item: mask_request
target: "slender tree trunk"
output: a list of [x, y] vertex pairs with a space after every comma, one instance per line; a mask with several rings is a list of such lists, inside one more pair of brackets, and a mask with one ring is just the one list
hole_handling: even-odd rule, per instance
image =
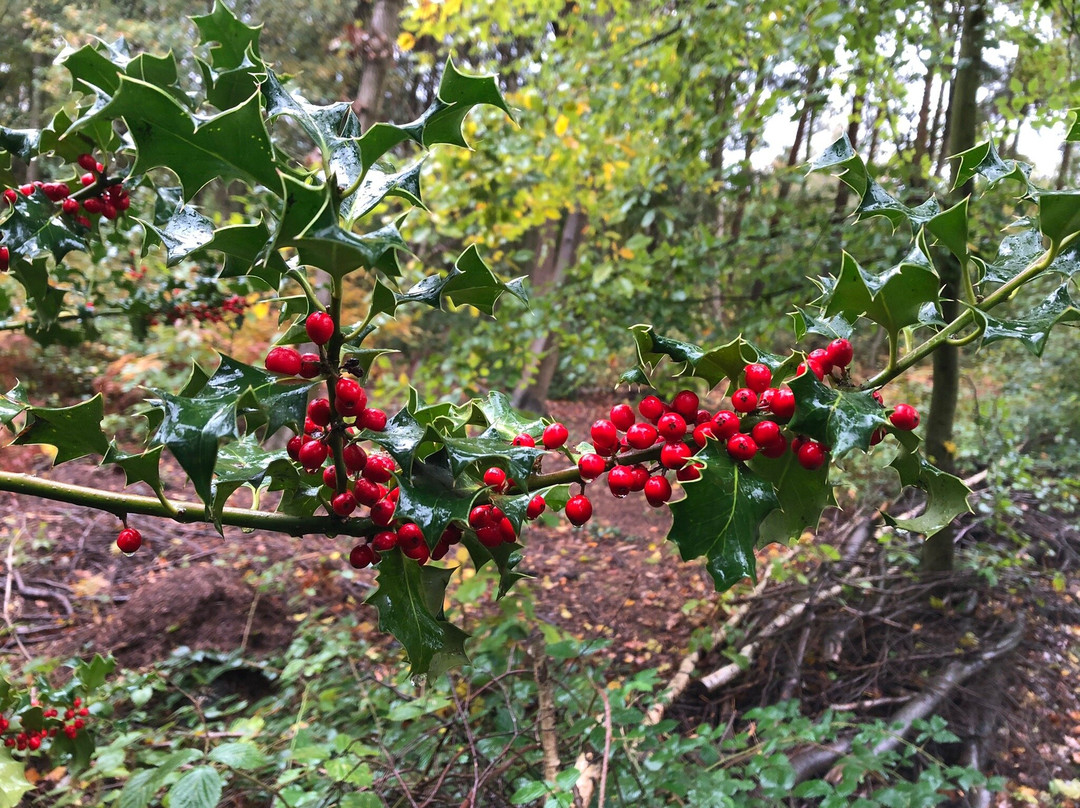
[[[561, 282], [567, 269], [573, 264], [585, 221], [585, 214], [575, 208], [567, 216], [560, 231], [556, 228], [547, 229], [541, 237], [542, 246], [532, 275], [534, 293], [539, 297], [553, 292]], [[512, 405], [538, 413], [545, 410], [551, 384], [558, 364], [559, 349], [556, 329], [549, 329], [544, 336], [536, 338], [530, 346], [527, 361], [520, 380], [512, 395]]]
[[1062, 154], [1061, 161], [1055, 182], [1055, 188], [1059, 190], [1063, 189], [1068, 182], [1071, 172], [1071, 165], [1073, 153], [1073, 145], [1074, 141], [1066, 141], [1062, 149]]
[[[975, 145], [977, 126], [977, 93], [980, 85], [986, 13], [985, 0], [975, 0], [964, 13], [959, 59], [953, 85], [950, 136], [947, 149], [954, 155]], [[930, 407], [926, 424], [926, 451], [932, 462], [950, 473], [955, 467], [953, 432], [959, 392], [959, 349], [944, 343], [933, 355], [933, 383]], [[923, 547], [921, 568], [926, 573], [943, 572], [952, 570], [954, 532], [947, 528], [926, 541]], [[959, 314], [960, 266], [951, 254], [943, 259], [939, 267], [944, 287], [942, 313], [946, 321], [951, 321]], [[955, 191], [951, 202], [956, 203], [973, 191], [973, 184], [969, 182]], [[957, 165], [953, 165], [953, 177], [955, 181]]]
[[385, 78], [388, 69], [393, 60], [394, 48], [400, 26], [400, 14], [403, 0], [375, 0], [370, 26], [364, 49], [365, 61], [359, 89], [352, 107], [359, 120], [362, 132], [380, 119]]
[[803, 104], [796, 130], [786, 162], [787, 171], [782, 174], [777, 193], [777, 207], [769, 220], [769, 234], [773, 234], [778, 226], [782, 216], [781, 208], [782, 204], [788, 197], [792, 184], [789, 175], [799, 163], [799, 153], [804, 140], [808, 138], [808, 132], [814, 105], [813, 100], [820, 70], [818, 65], [813, 65], [808, 72], [803, 91]]
[[922, 162], [929, 150], [929, 133], [933, 86], [935, 75], [935, 71], [932, 67], [928, 67], [924, 78], [923, 91], [913, 147], [910, 183], [913, 187], [921, 187], [925, 185], [925, 174], [923, 169]]
[[[848, 139], [854, 148], [858, 142], [860, 117], [865, 99], [864, 91], [856, 93], [852, 100], [852, 106], [847, 131]], [[841, 222], [845, 216], [850, 193], [849, 187], [844, 183], [839, 183], [836, 197], [834, 203], [833, 222]]]

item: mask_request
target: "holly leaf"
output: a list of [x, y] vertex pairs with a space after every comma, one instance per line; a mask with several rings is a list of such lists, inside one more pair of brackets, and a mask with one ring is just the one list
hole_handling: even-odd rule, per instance
[[519, 543], [501, 543], [498, 547], [490, 548], [483, 545], [472, 530], [466, 530], [461, 541], [468, 551], [475, 568], [479, 570], [489, 563], [493, 563], [500, 574], [499, 586], [496, 599], [500, 599], [506, 595], [517, 581], [531, 577], [517, 569], [524, 557], [522, 552], [524, 548]]
[[520, 433], [539, 434], [544, 429], [544, 421], [523, 412], [512, 406], [509, 396], [500, 391], [492, 391], [485, 398], [472, 401], [467, 420], [462, 422], [487, 427], [480, 437], [488, 439], [502, 439], [508, 443]]
[[258, 56], [259, 41], [261, 26], [249, 26], [240, 21], [221, 0], [215, 0], [214, 6], [210, 14], [192, 16], [191, 20], [198, 27], [201, 43], [215, 43], [210, 47], [211, 63], [215, 70], [232, 70], [242, 65], [248, 53]]
[[[428, 674], [436, 654], [456, 651], [459, 638], [447, 634], [445, 621], [438, 620], [429, 606], [438, 595], [431, 590], [442, 579], [422, 571], [427, 569], [405, 558], [398, 548], [384, 553], [378, 566], [377, 589], [365, 602], [376, 607], [379, 613], [379, 628], [392, 634], [404, 647], [409, 660], [412, 676]], [[439, 594], [440, 612], [442, 598]]]
[[779, 504], [771, 484], [750, 472], [746, 466], [733, 460], [711, 441], [696, 457], [704, 462], [699, 480], [684, 483], [686, 497], [669, 505], [674, 519], [667, 538], [677, 543], [683, 560], [706, 556], [708, 570], [713, 578], [717, 591], [724, 591], [746, 576], [756, 579], [754, 551], [762, 522]]
[[200, 499], [209, 506], [214, 498], [211, 483], [218, 453], [219, 442], [223, 439], [239, 437], [236, 420], [236, 395], [211, 395], [192, 398], [177, 396], [161, 391], [153, 391], [160, 397], [152, 404], [163, 413], [156, 437], [173, 455], [189, 477]]
[[968, 205], [969, 199], [965, 198], [960, 203], [930, 219], [926, 224], [926, 229], [936, 237], [957, 259], [962, 264], [968, 260]]
[[114, 443], [112, 443], [101, 464], [117, 464], [122, 468], [125, 474], [125, 487], [141, 481], [146, 484], [160, 497], [164, 491], [159, 472], [161, 455], [164, 447], [159, 445], [139, 454], [126, 454]]
[[214, 250], [223, 254], [224, 262], [219, 277], [226, 278], [247, 276], [259, 279], [270, 289], [277, 290], [281, 280], [288, 267], [278, 251], [268, 247], [273, 241], [267, 224], [261, 220], [256, 223], [223, 227], [215, 231], [212, 239], [206, 246], [206, 250]]
[[926, 492], [927, 502], [923, 514], [909, 519], [896, 519], [885, 513], [884, 517], [888, 524], [913, 532], [921, 533], [929, 537], [948, 526], [958, 515], [972, 511], [966, 497], [972, 492], [960, 479], [937, 468], [916, 453], [905, 448], [890, 465], [897, 470], [902, 482], [919, 488]]
[[60, 262], [71, 251], [86, 251], [88, 247], [80, 227], [80, 232], [73, 230], [66, 219], [56, 216], [57, 206], [44, 195], [38, 188], [28, 197], [20, 196], [19, 202], [11, 211], [10, 215], [0, 223], [0, 241], [10, 250], [10, 267], [28, 272], [34, 259], [44, 255], [51, 255], [56, 262]]
[[832, 340], [839, 338], [849, 338], [854, 330], [852, 323], [842, 315], [830, 317], [816, 317], [801, 307], [796, 307], [796, 313], [792, 315], [795, 322], [795, 332], [797, 340], [803, 340], [808, 333], [819, 334]]
[[41, 134], [39, 130], [31, 129], [11, 129], [0, 125], [0, 149], [16, 156], [25, 162], [28, 162], [37, 155]]
[[54, 465], [91, 454], [105, 455], [109, 450], [109, 442], [100, 427], [104, 414], [102, 395], [98, 394], [91, 399], [69, 407], [57, 408], [30, 407], [26, 409], [28, 416], [27, 424], [14, 440], [12, 444], [25, 445], [51, 445], [57, 449]]
[[246, 435], [237, 441], [225, 443], [219, 449], [215, 465], [212, 487], [213, 497], [211, 512], [216, 527], [221, 530], [220, 518], [229, 497], [241, 486], [248, 485], [258, 489], [269, 477], [284, 478], [296, 478], [299, 474], [284, 450], [265, 450], [254, 436]]
[[397, 517], [414, 522], [422, 529], [429, 548], [433, 549], [450, 522], [456, 520], [461, 523], [467, 523], [470, 509], [477, 492], [475, 487], [468, 488], [458, 485], [454, 475], [435, 457], [429, 457], [427, 462], [414, 463], [411, 478], [399, 482], [399, 498], [395, 513]]
[[123, 117], [137, 148], [136, 158], [131, 170], [135, 175], [159, 167], [167, 167], [176, 174], [184, 191], [184, 199], [189, 200], [203, 187], [213, 180], [241, 180], [253, 186], [259, 184], [280, 195], [281, 183], [275, 168], [274, 151], [263, 119], [259, 94], [254, 94], [243, 103], [205, 120], [195, 117], [162, 88], [122, 75], [118, 91], [98, 115]]
[[1010, 281], [1045, 252], [1042, 235], [1034, 228], [1026, 228], [1020, 232], [1005, 236], [999, 244], [997, 257], [994, 262], [986, 265], [983, 277], [983, 283], [1003, 284]]
[[992, 186], [1005, 179], [1012, 179], [1024, 185], [1027, 194], [1037, 190], [1029, 183], [1030, 166], [1015, 160], [1002, 160], [992, 142], [986, 141], [950, 158], [958, 161], [953, 189], [958, 188], [970, 181], [977, 174], [982, 175]]
[[14, 387], [0, 397], [0, 426], [10, 428], [13, 421], [30, 407], [25, 389], [18, 380]]
[[534, 469], [536, 458], [543, 454], [543, 449], [514, 446], [499, 438], [477, 438], [442, 436], [439, 440], [445, 447], [449, 464], [454, 476], [460, 476], [468, 472], [481, 472], [487, 468], [497, 466], [506, 471], [508, 477], [514, 480], [518, 486], [524, 486], [528, 477]]
[[899, 264], [877, 275], [865, 272], [849, 253], [844, 251], [839, 275], [834, 279], [822, 280], [824, 312], [826, 317], [840, 316], [847, 320], [853, 320], [860, 316], [864, 316], [881, 325], [893, 336], [903, 328], [920, 322], [920, 314], [925, 304], [937, 302], [939, 295], [940, 280], [920, 249], [916, 248]]
[[1051, 192], [1045, 191], [1040, 193], [1038, 201], [1040, 231], [1055, 244], [1059, 244], [1066, 239], [1080, 232], [1080, 191], [1061, 191]]
[[166, 250], [166, 266], [175, 266], [190, 255], [211, 243], [215, 237], [214, 223], [190, 206], [180, 206], [162, 227], [136, 219], [144, 228], [146, 235], [144, 245], [160, 244]]
[[759, 453], [749, 464], [752, 472], [772, 484], [780, 507], [767, 516], [761, 524], [760, 533], [763, 543], [774, 542], [783, 542], [800, 535], [803, 530], [817, 528], [823, 509], [836, 503], [831, 488], [828, 483], [829, 463], [814, 470], [804, 469], [793, 452], [788, 451], [777, 458], [769, 458]]
[[835, 458], [841, 457], [853, 449], [869, 450], [871, 437], [878, 428], [887, 424], [884, 408], [874, 399], [871, 392], [838, 390], [822, 383], [811, 373], [805, 372], [788, 381], [795, 396], [797, 409], [788, 427], [794, 432], [806, 435], [824, 444]]
[[823, 151], [810, 165], [810, 171], [827, 171], [835, 176], [847, 185], [862, 199], [870, 180], [865, 164], [853, 148], [847, 135], [844, 134]]
[[695, 344], [656, 335], [651, 325], [635, 325], [630, 328], [635, 340], [639, 362], [646, 375], [650, 375], [665, 356], [681, 366], [676, 375], [688, 375], [704, 379], [711, 389], [726, 379], [737, 377], [743, 370], [747, 361], [756, 361], [757, 353], [752, 346], [740, 337], [707, 352]]
[[1080, 321], [1080, 314], [1069, 290], [1069, 281], [1060, 286], [1037, 306], [1026, 314], [1020, 317], [1009, 319], [998, 319], [978, 310], [975, 315], [985, 326], [980, 344], [985, 345], [1008, 339], [1019, 340], [1034, 356], [1041, 356], [1053, 327], [1060, 323], [1073, 324]]

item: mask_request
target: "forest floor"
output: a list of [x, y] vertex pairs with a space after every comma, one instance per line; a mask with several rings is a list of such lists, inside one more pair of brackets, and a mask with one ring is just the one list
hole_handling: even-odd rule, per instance
[[[1033, 537], [1024, 567], [989, 577], [967, 568], [946, 581], [922, 582], [901, 570], [873, 518], [832, 518], [818, 536], [843, 552], [832, 564], [810, 551], [783, 566], [787, 573], [752, 592], [747, 582], [726, 602], [716, 595], [702, 564], [682, 564], [665, 537], [669, 515], [639, 502], [597, 496], [597, 513], [587, 529], [538, 525], [529, 530], [523, 570], [532, 575], [538, 617], [582, 638], [603, 638], [616, 671], [657, 668], [665, 681], [693, 662], [693, 674], [668, 713], [692, 727], [703, 720], [728, 721], [738, 710], [795, 697], [810, 718], [841, 707], [865, 719], [887, 718], [941, 685], [943, 669], [967, 671], [934, 706], [963, 742], [935, 752], [953, 763], [975, 753], [983, 772], [1007, 778], [1007, 794], [994, 796], [992, 805], [1080, 805], [1080, 801], [1049, 795], [1050, 782], [1080, 779], [1080, 532], [1073, 519], [1041, 512], [1033, 501], [1024, 532]], [[116, 519], [107, 514], [0, 493], [0, 521], [8, 538], [0, 550], [5, 584], [3, 653], [13, 658], [112, 652], [123, 667], [151, 666], [179, 646], [266, 654], [289, 644], [298, 611], [354, 612], [375, 580], [372, 570], [345, 577], [347, 541], [311, 537], [298, 553], [295, 538], [227, 529], [224, 538], [203, 527], [140, 518], [147, 545], [131, 558], [115, 550]], [[121, 490], [124, 476], [86, 460], [50, 467], [50, 458], [35, 447], [6, 447], [0, 457], [3, 469]], [[690, 654], [743, 604], [750, 604], [738, 626], [738, 650], [747, 666], [731, 666], [722, 641], [710, 652]], [[598, 408], [582, 401], [552, 403], [552, 412], [577, 434], [585, 433]], [[361, 626], [369, 642], [391, 648], [393, 641], [377, 633], [373, 609]], [[965, 532], [964, 541], [992, 539], [974, 523]], [[759, 553], [764, 568], [784, 550], [773, 546]], [[189, 499], [192, 495], [172, 486], [169, 495]]]

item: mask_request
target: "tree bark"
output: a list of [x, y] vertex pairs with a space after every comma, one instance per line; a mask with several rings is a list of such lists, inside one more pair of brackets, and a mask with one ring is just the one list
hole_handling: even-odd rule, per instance
[[361, 124], [361, 130], [365, 131], [380, 118], [386, 73], [393, 60], [394, 49], [400, 26], [400, 14], [403, 0], [376, 0], [373, 7], [371, 22], [364, 49], [364, 66], [359, 89], [353, 103], [353, 109]]
[[1061, 161], [1055, 182], [1055, 188], [1059, 190], [1063, 189], [1068, 182], [1071, 172], [1071, 167], [1074, 141], [1067, 141], [1063, 144]]
[[781, 206], [788, 196], [792, 185], [789, 175], [799, 163], [799, 154], [803, 141], [807, 138], [814, 105], [812, 100], [816, 89], [820, 70], [819, 65], [813, 65], [807, 75], [803, 92], [803, 104], [796, 130], [786, 162], [787, 171], [782, 174], [777, 193], [777, 207], [769, 220], [769, 232], [771, 236], [776, 230], [782, 217]]
[[[986, 19], [985, 0], [975, 0], [964, 12], [959, 58], [953, 87], [948, 150], [952, 155], [974, 147], [978, 122], [977, 93], [980, 85], [983, 47]], [[930, 406], [926, 424], [926, 452], [931, 461], [947, 472], [955, 471], [953, 432], [959, 392], [959, 348], [945, 343], [933, 355], [933, 383]], [[925, 573], [946, 572], [952, 570], [954, 532], [949, 527], [924, 542], [920, 569]], [[941, 260], [939, 268], [943, 285], [942, 314], [947, 323], [958, 315], [961, 280], [961, 269], [957, 260], [950, 253]], [[950, 204], [954, 204], [972, 193], [973, 185], [970, 181], [953, 192]], [[953, 172], [954, 183], [958, 164], [954, 163]]]

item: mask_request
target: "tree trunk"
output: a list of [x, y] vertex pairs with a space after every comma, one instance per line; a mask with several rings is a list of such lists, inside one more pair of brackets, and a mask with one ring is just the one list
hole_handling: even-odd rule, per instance
[[[964, 13], [959, 59], [953, 85], [948, 151], [955, 155], [975, 145], [977, 127], [977, 93], [980, 85], [986, 12], [984, 0], [975, 0]], [[933, 384], [926, 430], [926, 452], [932, 462], [944, 470], [951, 472], [955, 469], [954, 447], [952, 439], [959, 389], [959, 348], [943, 343], [933, 355]], [[925, 573], [943, 572], [952, 570], [954, 532], [948, 528], [924, 542], [921, 569]], [[940, 266], [943, 288], [942, 314], [947, 323], [959, 314], [960, 266], [951, 253], [943, 259]], [[973, 185], [970, 181], [954, 192], [949, 204], [954, 204], [972, 193]], [[954, 183], [958, 164], [953, 164]]]
[[803, 142], [808, 136], [809, 128], [814, 105], [812, 101], [818, 81], [819, 71], [819, 65], [813, 65], [808, 72], [803, 92], [803, 105], [786, 164], [787, 171], [783, 173], [777, 193], [777, 207], [770, 218], [768, 230], [771, 236], [776, 231], [782, 216], [781, 205], [788, 197], [792, 184], [789, 175], [799, 162], [799, 153]]
[[932, 92], [935, 73], [934, 68], [928, 67], [924, 78], [923, 91], [913, 148], [910, 184], [914, 187], [922, 187], [926, 184], [922, 161], [929, 151], [929, 133]]
[[[560, 233], [556, 228], [546, 228], [539, 237], [540, 246], [532, 277], [534, 294], [538, 297], [552, 293], [561, 282], [566, 270], [573, 264], [585, 221], [585, 214], [575, 208], [566, 216]], [[556, 330], [550, 328], [545, 335], [534, 340], [530, 347], [521, 378], [512, 395], [512, 404], [516, 407], [537, 412], [545, 411], [550, 386], [557, 368], [559, 349]], [[559, 232], [557, 244], [554, 238]]]
[[[853, 98], [847, 133], [851, 146], [855, 147], [858, 139], [860, 116], [865, 97], [863, 92], [858, 92]], [[850, 190], [847, 184], [840, 182], [834, 203], [833, 222], [839, 222], [844, 219], [849, 198]]]
[[1063, 144], [1061, 161], [1055, 183], [1055, 189], [1062, 190], [1068, 182], [1071, 172], [1071, 166], [1073, 151], [1073, 145], [1074, 141], [1067, 141]]
[[361, 124], [361, 131], [365, 131], [380, 118], [385, 78], [389, 65], [393, 62], [394, 49], [400, 26], [400, 14], [403, 0], [376, 0], [373, 7], [370, 27], [364, 42], [363, 50], [364, 64], [359, 90], [353, 102], [353, 109]]

